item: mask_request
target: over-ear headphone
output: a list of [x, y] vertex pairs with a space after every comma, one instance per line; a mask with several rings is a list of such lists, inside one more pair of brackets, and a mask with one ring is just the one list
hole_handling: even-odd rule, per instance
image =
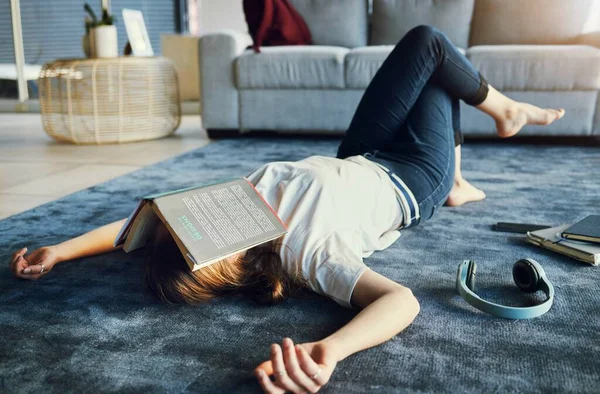
[[476, 262], [467, 260], [459, 265], [456, 284], [457, 289], [460, 295], [472, 306], [484, 312], [500, 317], [512, 319], [527, 319], [540, 316], [547, 312], [551, 307], [554, 299], [554, 290], [553, 286], [546, 276], [545, 272], [541, 265], [534, 260], [528, 258], [517, 261], [513, 267], [513, 279], [516, 285], [524, 292], [532, 293], [541, 290], [546, 294], [547, 300], [540, 304], [534, 306], [524, 307], [514, 307], [497, 304], [481, 299], [475, 292]]

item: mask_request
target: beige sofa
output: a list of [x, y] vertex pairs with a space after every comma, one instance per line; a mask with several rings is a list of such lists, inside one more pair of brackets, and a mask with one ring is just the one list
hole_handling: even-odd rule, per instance
[[[565, 119], [547, 127], [531, 126], [522, 132], [531, 135], [600, 135], [600, 0], [369, 0], [291, 0], [306, 21], [313, 35], [314, 46], [265, 47], [262, 54], [256, 54], [247, 48], [251, 41], [247, 35], [234, 32], [223, 32], [206, 35], [200, 41], [201, 96], [203, 111], [203, 125], [213, 137], [226, 133], [256, 130], [275, 130], [282, 133], [304, 131], [344, 132], [367, 85], [397, 41], [412, 27], [422, 24], [430, 24], [445, 32], [483, 74], [493, 86], [515, 99], [546, 107], [562, 107], [568, 109]], [[493, 135], [495, 129], [492, 120], [474, 109], [463, 104], [461, 118], [463, 132], [468, 135]]]

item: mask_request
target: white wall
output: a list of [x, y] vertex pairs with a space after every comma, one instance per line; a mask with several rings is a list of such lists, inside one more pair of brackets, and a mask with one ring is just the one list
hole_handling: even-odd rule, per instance
[[200, 0], [199, 19], [200, 17], [200, 33], [204, 34], [224, 29], [230, 29], [244, 32], [248, 31], [243, 12], [242, 0]]

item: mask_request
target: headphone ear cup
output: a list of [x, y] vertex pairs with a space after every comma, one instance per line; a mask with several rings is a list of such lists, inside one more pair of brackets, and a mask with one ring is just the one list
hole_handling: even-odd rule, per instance
[[473, 261], [469, 261], [467, 272], [466, 285], [471, 291], [475, 292], [475, 280], [476, 270], [477, 264]]
[[540, 275], [537, 270], [535, 266], [525, 259], [521, 259], [514, 264], [513, 269], [513, 279], [516, 285], [524, 292], [531, 293], [535, 292], [539, 289]]

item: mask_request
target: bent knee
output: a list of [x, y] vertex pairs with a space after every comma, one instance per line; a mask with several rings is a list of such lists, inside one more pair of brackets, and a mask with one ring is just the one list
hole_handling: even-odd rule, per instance
[[416, 39], [422, 41], [426, 41], [431, 40], [437, 37], [441, 32], [434, 27], [430, 25], [423, 24], [415, 27], [408, 31], [406, 34], [412, 36]]

